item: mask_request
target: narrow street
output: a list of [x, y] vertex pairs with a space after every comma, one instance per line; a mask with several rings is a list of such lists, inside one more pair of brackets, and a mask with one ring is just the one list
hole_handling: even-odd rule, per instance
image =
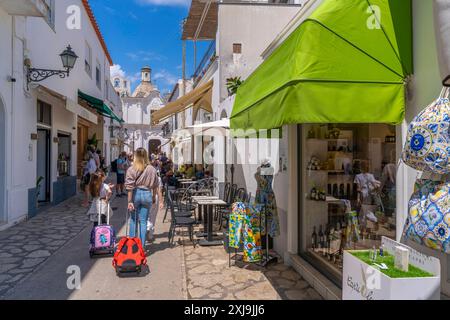
[[[183, 289], [182, 246], [169, 246], [167, 240], [168, 223], [157, 223], [157, 239], [150, 247], [148, 259], [150, 274], [140, 277], [118, 278], [111, 264], [111, 256], [89, 259], [88, 248], [91, 225], [85, 214], [85, 209], [80, 206], [80, 197], [75, 197], [27, 222], [18, 225], [3, 233], [0, 239], [0, 245], [7, 249], [7, 253], [1, 253], [0, 266], [0, 289], [2, 293], [2, 299], [56, 299], [60, 300], [73, 299], [153, 299], [157, 300], [184, 299]], [[126, 198], [114, 198], [112, 205], [115, 213], [111, 220], [120, 238], [125, 232]], [[68, 290], [67, 280], [70, 275], [66, 273], [69, 266], [79, 266], [81, 271], [81, 290]], [[164, 215], [159, 215], [160, 221]]]
[[[322, 298], [300, 276], [289, 267], [279, 263], [266, 269], [238, 264], [228, 268], [228, 256], [223, 247], [194, 247], [184, 234], [177, 234], [174, 245], [169, 246], [167, 236], [170, 224], [167, 220], [163, 223], [164, 210], [158, 215], [156, 229], [156, 241], [149, 246], [148, 257], [150, 273], [144, 273], [140, 276], [117, 277], [111, 264], [111, 257], [106, 256], [89, 259], [88, 248], [91, 225], [86, 215], [86, 209], [81, 206], [81, 196], [76, 196], [41, 213], [35, 218], [17, 225], [2, 233], [0, 240], [0, 245], [3, 249], [0, 255], [0, 299], [89, 300], [143, 299], [152, 300], [212, 299], [241, 300], [255, 299], [262, 300], [271, 299], [316, 300]], [[125, 235], [126, 198], [114, 198], [111, 203], [114, 213], [111, 221], [118, 233], [118, 238]], [[68, 280], [73, 273], [74, 266], [80, 269], [81, 286], [80, 290], [68, 288]]]

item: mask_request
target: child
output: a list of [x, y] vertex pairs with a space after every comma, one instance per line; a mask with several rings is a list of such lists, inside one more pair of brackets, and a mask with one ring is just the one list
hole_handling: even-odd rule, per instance
[[87, 213], [89, 216], [90, 221], [94, 222], [94, 226], [98, 226], [98, 218], [99, 212], [101, 215], [101, 224], [107, 224], [107, 219], [108, 209], [110, 217], [112, 216], [112, 210], [110, 209], [109, 202], [112, 194], [111, 190], [112, 186], [105, 183], [106, 178], [105, 174], [101, 171], [97, 171], [91, 175], [89, 186], [89, 191], [93, 199], [92, 205]]
[[158, 176], [159, 183], [159, 187], [150, 210], [150, 214], [148, 215], [147, 232], [147, 240], [152, 243], [155, 239], [155, 227], [156, 219], [158, 212], [158, 211], [163, 209], [164, 203], [162, 195], [162, 182], [161, 177]]

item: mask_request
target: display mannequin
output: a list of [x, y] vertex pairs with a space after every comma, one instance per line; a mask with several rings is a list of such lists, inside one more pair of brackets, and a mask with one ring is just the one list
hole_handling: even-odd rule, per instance
[[274, 168], [271, 165], [270, 160], [264, 160], [259, 168], [258, 166], [255, 176], [257, 183], [257, 187], [255, 200], [256, 204], [265, 205], [268, 230], [268, 234], [272, 237], [277, 237], [280, 233], [278, 214], [276, 200], [272, 185], [273, 183]]

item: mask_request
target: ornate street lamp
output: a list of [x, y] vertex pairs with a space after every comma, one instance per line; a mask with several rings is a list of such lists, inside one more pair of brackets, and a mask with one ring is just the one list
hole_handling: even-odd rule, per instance
[[60, 55], [63, 66], [66, 70], [58, 70], [42, 69], [32, 68], [28, 66], [27, 71], [27, 86], [32, 82], [39, 82], [44, 80], [52, 76], [57, 75], [61, 78], [65, 78], [69, 76], [71, 70], [74, 66], [78, 57], [72, 49], [69, 44], [67, 47]]

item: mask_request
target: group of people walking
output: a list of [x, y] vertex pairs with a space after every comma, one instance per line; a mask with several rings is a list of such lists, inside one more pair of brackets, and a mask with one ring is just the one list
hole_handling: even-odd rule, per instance
[[106, 223], [108, 213], [111, 217], [113, 212], [110, 207], [109, 203], [113, 195], [114, 186], [116, 191], [115, 197], [127, 196], [127, 209], [130, 213], [129, 224], [129, 236], [132, 237], [138, 236], [141, 240], [142, 244], [153, 241], [155, 236], [155, 224], [158, 211], [163, 208], [164, 203], [162, 196], [162, 180], [156, 167], [159, 169], [156, 159], [152, 162], [149, 157], [147, 150], [143, 148], [137, 149], [132, 157], [128, 156], [126, 152], [122, 152], [111, 170], [116, 172], [116, 185], [106, 183], [107, 176], [105, 172], [98, 163], [95, 154], [97, 154], [94, 149], [88, 148], [88, 155], [81, 182], [81, 187], [85, 194], [83, 206], [89, 207], [89, 197], [92, 197], [91, 205], [87, 213], [94, 224], [98, 224], [98, 218], [100, 213], [102, 224]]

